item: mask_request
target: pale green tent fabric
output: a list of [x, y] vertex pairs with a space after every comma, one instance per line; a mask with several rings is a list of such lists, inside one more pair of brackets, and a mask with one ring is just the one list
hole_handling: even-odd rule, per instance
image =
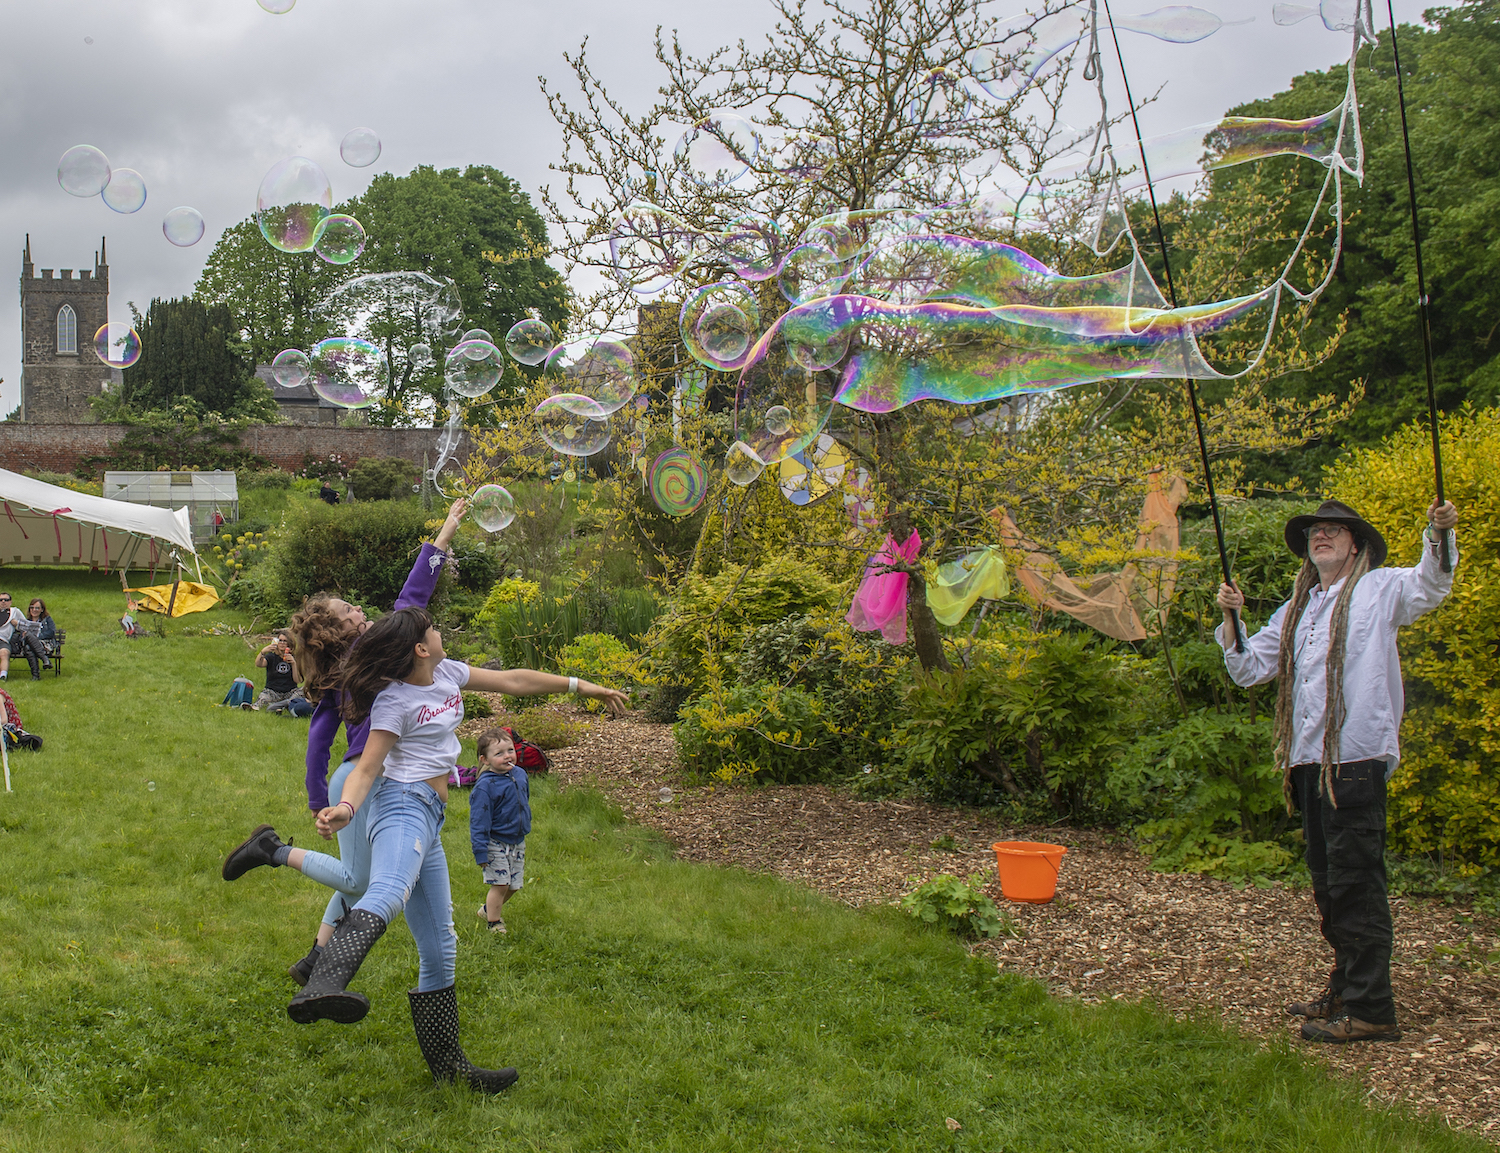
[[1009, 579], [1000, 550], [991, 546], [970, 552], [939, 567], [936, 580], [928, 583], [927, 602], [940, 624], [951, 626], [958, 624], [979, 599], [997, 600], [1006, 596], [1010, 589]]

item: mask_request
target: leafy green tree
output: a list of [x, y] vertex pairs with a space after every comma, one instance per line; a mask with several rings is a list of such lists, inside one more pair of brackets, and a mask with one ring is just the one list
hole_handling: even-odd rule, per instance
[[137, 317], [136, 327], [141, 339], [141, 355], [135, 364], [126, 369], [120, 399], [127, 410], [138, 413], [164, 410], [185, 402], [204, 412], [274, 419], [275, 407], [265, 386], [254, 377], [251, 363], [228, 306], [221, 304], [211, 306], [191, 298], [152, 301], [144, 317]]
[[[1500, 101], [1500, 0], [1472, 0], [1432, 12], [1434, 28], [1402, 27], [1400, 41], [1428, 290], [1430, 294], [1439, 409], [1454, 410], [1467, 399], [1482, 405], [1500, 402], [1500, 281], [1492, 274], [1500, 244]], [[1337, 337], [1337, 350], [1326, 360], [1267, 386], [1274, 395], [1306, 399], [1326, 392], [1345, 398], [1362, 386], [1365, 398], [1348, 421], [1297, 461], [1260, 460], [1256, 471], [1274, 478], [1292, 466], [1306, 476], [1309, 465], [1326, 465], [1346, 446], [1375, 444], [1405, 423], [1426, 415], [1426, 389], [1405, 163], [1390, 33], [1385, 31], [1378, 46], [1362, 53], [1358, 72], [1366, 174], [1362, 186], [1345, 183], [1348, 223], [1335, 279], [1323, 301], [1307, 317], [1307, 339], [1314, 343]], [[1205, 259], [1216, 230], [1227, 217], [1253, 218], [1268, 234], [1303, 223], [1324, 174], [1320, 167], [1288, 159], [1213, 173], [1206, 196], [1187, 208], [1172, 239], [1187, 276]], [[1338, 104], [1347, 80], [1343, 65], [1297, 77], [1289, 90], [1229, 111], [1235, 115], [1300, 119], [1324, 113]], [[1276, 259], [1272, 248], [1246, 245], [1236, 266], [1245, 283], [1264, 282]], [[1285, 187], [1278, 211], [1267, 211], [1270, 193]]]

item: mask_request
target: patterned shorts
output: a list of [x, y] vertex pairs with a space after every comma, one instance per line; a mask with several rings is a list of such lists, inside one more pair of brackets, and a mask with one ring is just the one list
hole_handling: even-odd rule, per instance
[[513, 845], [490, 840], [487, 851], [488, 862], [482, 866], [484, 882], [491, 885], [503, 885], [517, 891], [523, 887], [524, 879], [525, 849], [524, 841]]

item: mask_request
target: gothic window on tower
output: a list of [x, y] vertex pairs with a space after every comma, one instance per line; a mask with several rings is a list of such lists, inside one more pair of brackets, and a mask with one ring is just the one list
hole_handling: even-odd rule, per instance
[[58, 312], [56, 325], [57, 335], [57, 353], [76, 355], [78, 351], [77, 340], [77, 326], [76, 315], [70, 305], [64, 304]]

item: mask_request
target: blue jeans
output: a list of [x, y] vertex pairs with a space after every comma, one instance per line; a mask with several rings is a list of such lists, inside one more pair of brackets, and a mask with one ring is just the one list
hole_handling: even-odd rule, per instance
[[455, 983], [457, 935], [453, 924], [448, 866], [441, 836], [447, 805], [429, 784], [397, 782], [383, 777], [376, 782], [362, 808], [369, 810], [368, 824], [371, 858], [369, 887], [354, 907], [376, 914], [389, 922], [403, 912], [419, 952], [420, 964], [416, 993], [446, 989]]
[[[322, 919], [324, 924], [334, 925], [346, 908], [359, 900], [368, 886], [370, 871], [370, 847], [367, 829], [368, 806], [362, 806], [347, 826], [338, 832], [339, 857], [308, 851], [305, 855], [301, 870], [304, 875], [337, 891], [331, 898]], [[340, 802], [343, 785], [357, 763], [357, 759], [349, 759], [340, 764], [329, 781], [329, 805], [336, 805]]]

